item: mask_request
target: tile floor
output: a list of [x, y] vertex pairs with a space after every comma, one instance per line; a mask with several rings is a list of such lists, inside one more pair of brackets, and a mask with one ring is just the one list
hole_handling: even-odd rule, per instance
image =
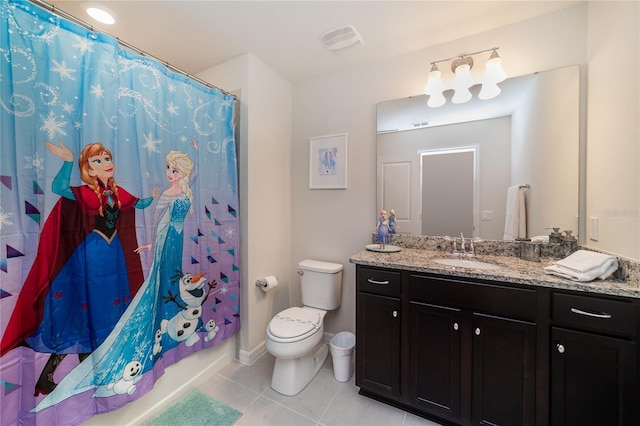
[[213, 375], [201, 379], [195, 384], [197, 388], [243, 413], [234, 426], [283, 425], [317, 425], [328, 426], [333, 425], [348, 426], [365, 425], [406, 426], [415, 425], [438, 426], [438, 424], [360, 395], [353, 376], [348, 382], [342, 383], [334, 379], [331, 356], [310, 384], [298, 395], [290, 397], [279, 394], [269, 387], [275, 358], [267, 352], [250, 367], [234, 361]]

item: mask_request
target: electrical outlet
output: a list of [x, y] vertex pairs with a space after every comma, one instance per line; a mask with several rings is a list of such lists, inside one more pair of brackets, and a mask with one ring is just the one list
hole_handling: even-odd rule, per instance
[[482, 210], [481, 215], [482, 220], [493, 220], [493, 210]]
[[598, 241], [599, 237], [599, 230], [598, 217], [590, 217], [590, 234], [589, 236], [590, 240], [594, 241]]

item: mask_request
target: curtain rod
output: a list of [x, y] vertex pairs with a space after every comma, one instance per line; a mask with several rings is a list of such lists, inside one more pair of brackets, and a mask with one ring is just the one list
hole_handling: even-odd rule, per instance
[[114, 38], [120, 45], [141, 55], [154, 59], [172, 71], [183, 75], [207, 87], [218, 90], [227, 95], [237, 99], [236, 95], [230, 93], [206, 81], [184, 71], [177, 67], [122, 40], [102, 30], [96, 28], [92, 25], [50, 4], [43, 0], [28, 0], [32, 3], [73, 22], [80, 25], [93, 32], [97, 32]]

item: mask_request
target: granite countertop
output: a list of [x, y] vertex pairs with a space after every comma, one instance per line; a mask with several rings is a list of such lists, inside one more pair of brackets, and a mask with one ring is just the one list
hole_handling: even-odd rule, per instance
[[[387, 253], [364, 250], [354, 255], [349, 259], [351, 263], [368, 266], [432, 273], [460, 277], [499, 281], [513, 283], [603, 294], [635, 298], [640, 298], [640, 288], [637, 284], [615, 279], [599, 280], [588, 282], [578, 282], [543, 273], [544, 267], [550, 265], [551, 261], [535, 262], [521, 259], [514, 256], [478, 255], [471, 257], [458, 256], [437, 250], [428, 250], [408, 248], [403, 248], [400, 252]], [[497, 269], [477, 269], [447, 266], [434, 262], [434, 259], [459, 258], [480, 261], [495, 264], [502, 267]]]

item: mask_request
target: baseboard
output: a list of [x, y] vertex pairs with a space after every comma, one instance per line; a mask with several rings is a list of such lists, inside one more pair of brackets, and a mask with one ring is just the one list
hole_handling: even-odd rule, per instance
[[331, 340], [335, 335], [335, 333], [324, 332], [324, 342], [329, 345]]
[[266, 349], [265, 342], [263, 341], [252, 350], [248, 351], [240, 349], [238, 351], [238, 361], [245, 365], [251, 365], [264, 354], [267, 352]]

